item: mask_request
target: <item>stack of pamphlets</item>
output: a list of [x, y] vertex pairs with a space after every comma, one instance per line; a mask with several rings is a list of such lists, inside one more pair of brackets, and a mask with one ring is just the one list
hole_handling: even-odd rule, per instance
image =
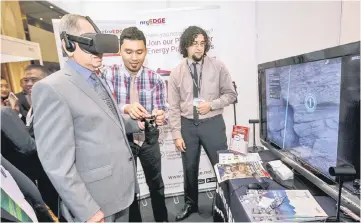
[[219, 164], [232, 164], [236, 163], [253, 162], [262, 162], [261, 158], [258, 153], [250, 153], [246, 155], [236, 154], [235, 154], [232, 152], [221, 152], [223, 153], [219, 153]]
[[259, 222], [264, 221], [271, 222], [288, 222], [317, 221], [327, 219], [327, 215], [308, 190], [248, 190], [247, 194], [240, 196], [241, 203], [251, 222]]
[[219, 163], [214, 166], [215, 172], [218, 182], [222, 182], [226, 180], [236, 179], [243, 178], [254, 178], [254, 174], [256, 174], [258, 178], [259, 177], [266, 177], [271, 178], [271, 177], [267, 171], [263, 168], [262, 163], [261, 161], [247, 161], [246, 162], [247, 158], [243, 158], [243, 162], [239, 162], [235, 163], [233, 159], [231, 163], [224, 163], [224, 160], [222, 161], [223, 163]]

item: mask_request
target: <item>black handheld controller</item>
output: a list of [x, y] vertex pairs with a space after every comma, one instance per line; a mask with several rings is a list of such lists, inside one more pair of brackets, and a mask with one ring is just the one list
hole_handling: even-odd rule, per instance
[[156, 116], [152, 116], [148, 118], [145, 118], [141, 121], [144, 121], [145, 125], [145, 131], [144, 129], [145, 135], [145, 141], [148, 145], [152, 145], [156, 143], [158, 141], [159, 135], [159, 131], [158, 127], [155, 122]]

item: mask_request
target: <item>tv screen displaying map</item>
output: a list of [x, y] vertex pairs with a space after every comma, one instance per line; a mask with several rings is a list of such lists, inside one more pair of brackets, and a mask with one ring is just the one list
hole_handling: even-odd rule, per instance
[[329, 184], [336, 183], [336, 179], [329, 174], [329, 167], [345, 165], [355, 167], [356, 175], [345, 179], [345, 188], [350, 181], [351, 188], [353, 179], [360, 179], [360, 52], [360, 42], [355, 42], [267, 62], [258, 65], [260, 132], [261, 142], [265, 145], [276, 149]]
[[296, 156], [301, 158], [308, 163], [323, 173], [329, 176], [328, 172], [329, 166], [336, 166], [337, 161], [338, 143], [340, 102], [342, 57], [311, 62], [271, 68], [265, 70], [266, 78], [266, 90], [267, 136], [268, 140], [274, 143], [281, 148], [289, 151]]

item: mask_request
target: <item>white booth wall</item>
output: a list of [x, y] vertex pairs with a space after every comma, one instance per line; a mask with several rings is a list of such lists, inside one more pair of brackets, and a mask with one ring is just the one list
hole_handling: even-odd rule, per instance
[[360, 39], [360, 1], [306, 1], [298, 2], [292, 1], [274, 2], [269, 1], [265, 2], [256, 2], [257, 18], [257, 31], [258, 37], [257, 46], [258, 62], [261, 63], [313, 51], [361, 40]]
[[278, 2], [268, 1], [256, 2], [257, 38], [257, 62], [258, 64], [292, 56], [336, 46], [356, 41], [360, 41], [360, 1], [354, 1], [282, 1]]
[[[186, 7], [200, 7], [218, 4], [221, 8], [219, 19], [221, 30], [220, 58], [227, 66], [238, 87], [239, 99], [237, 106], [237, 116], [238, 124], [248, 125], [248, 119], [258, 117], [258, 84], [257, 64], [278, 59], [360, 40], [360, 1], [354, 1], [224, 1], [182, 1], [165, 0], [161, 1], [57, 1], [56, 5], [71, 13], [77, 13], [90, 16], [94, 20], [136, 20], [136, 12], [160, 9]], [[227, 135], [229, 136], [233, 120], [233, 107], [229, 106], [224, 113], [227, 126]], [[259, 142], [258, 126], [256, 135]]]
[[48, 2], [50, 2], [56, 6], [70, 13], [79, 14], [83, 14], [82, 6], [88, 3], [88, 1], [83, 1], [65, 0], [51, 0]]

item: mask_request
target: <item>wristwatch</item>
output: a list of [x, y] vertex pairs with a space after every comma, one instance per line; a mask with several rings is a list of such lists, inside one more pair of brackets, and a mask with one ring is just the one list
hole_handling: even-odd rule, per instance
[[212, 102], [210, 106], [210, 111], [213, 111], [214, 110]]

